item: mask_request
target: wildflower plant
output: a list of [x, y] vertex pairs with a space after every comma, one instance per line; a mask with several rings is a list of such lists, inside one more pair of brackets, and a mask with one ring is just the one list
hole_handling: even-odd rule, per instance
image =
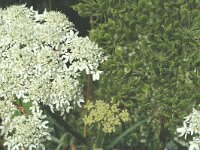
[[[84, 71], [88, 74], [92, 74], [94, 80], [98, 80], [101, 73], [98, 69], [99, 63], [103, 62], [106, 58], [99, 47], [87, 37], [78, 37], [78, 32], [74, 27], [73, 23], [68, 20], [65, 15], [54, 11], [48, 12], [44, 11], [43, 14], [39, 14], [31, 8], [29, 9], [23, 5], [17, 6], [17, 5], [0, 10], [0, 117], [2, 121], [0, 128], [1, 133], [9, 150], [34, 149], [46, 149], [42, 143], [44, 140], [50, 140], [50, 131], [48, 126], [48, 122], [40, 107], [40, 104], [49, 106], [52, 112], [60, 110], [61, 114], [68, 112], [77, 105], [81, 108], [81, 104], [84, 100], [82, 93], [82, 89], [77, 77]], [[16, 104], [20, 102], [23, 104], [30, 104], [25, 113], [16, 113], [20, 111]]]
[[115, 132], [117, 127], [119, 126], [124, 122], [130, 121], [129, 120], [129, 114], [127, 110], [126, 109], [121, 111], [119, 108], [119, 103], [113, 104], [112, 105], [103, 101], [104, 100], [99, 100], [94, 103], [90, 102], [88, 102], [85, 106], [85, 108], [87, 112], [83, 120], [84, 120], [85, 125], [89, 125], [90, 126], [93, 124], [95, 124], [102, 129], [104, 133], [110, 133]]
[[189, 150], [200, 150], [200, 111], [199, 111], [195, 109], [193, 109], [192, 113], [186, 117], [185, 118], [184, 122], [183, 123], [183, 127], [179, 128], [177, 128], [177, 132], [180, 133], [180, 136], [185, 136], [185, 140], [186, 139], [188, 135], [192, 136], [192, 140], [190, 141], [189, 142]]

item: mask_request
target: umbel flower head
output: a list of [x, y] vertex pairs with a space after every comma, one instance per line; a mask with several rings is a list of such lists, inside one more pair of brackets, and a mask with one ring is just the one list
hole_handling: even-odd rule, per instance
[[[84, 70], [88, 74], [92, 74], [94, 80], [98, 80], [101, 72], [98, 69], [99, 63], [103, 62], [106, 58], [103, 55], [99, 47], [87, 37], [78, 37], [78, 33], [71, 22], [67, 19], [65, 15], [54, 11], [39, 14], [31, 8], [27, 9], [24, 5], [20, 6], [11, 6], [6, 9], [0, 10], [0, 107], [0, 117], [2, 121], [0, 128], [6, 142], [5, 143], [11, 150], [39, 148], [43, 147], [42, 142], [50, 137], [48, 130], [47, 122], [39, 107], [38, 103], [41, 103], [50, 107], [52, 111], [60, 111], [61, 113], [68, 112], [77, 105], [81, 108], [81, 103], [84, 102], [81, 86], [77, 78]], [[31, 103], [32, 107], [28, 108], [31, 113], [27, 115], [16, 115], [17, 108], [14, 104], [19, 100], [23, 103]], [[24, 131], [29, 130], [29, 134]]]
[[177, 132], [180, 133], [180, 136], [185, 136], [185, 140], [186, 139], [188, 134], [192, 136], [193, 140], [191, 141], [189, 141], [189, 150], [200, 150], [200, 111], [199, 111], [195, 109], [193, 109], [193, 112], [189, 115], [187, 117], [186, 116], [184, 121], [183, 123], [183, 127], [177, 129]]
[[103, 132], [107, 133], [111, 133], [116, 131], [116, 128], [122, 124], [122, 122], [126, 122], [129, 121], [129, 114], [127, 110], [122, 110], [122, 111], [117, 107], [119, 107], [119, 103], [110, 105], [112, 104], [107, 103], [102, 100], [97, 100], [95, 103], [89, 102], [85, 105], [85, 108], [88, 113], [85, 116], [83, 120], [85, 124], [91, 126], [89, 125], [96, 124], [102, 128]]
[[[2, 126], [0, 126], [1, 131], [1, 135], [4, 135], [5, 142], [4, 145], [8, 146], [8, 149], [15, 150], [23, 150], [28, 148], [29, 149], [45, 149], [43, 144], [40, 143], [44, 141], [52, 139], [50, 137], [50, 135], [49, 130], [47, 125], [49, 121], [42, 121], [44, 120], [46, 116], [41, 114], [43, 113], [42, 112], [37, 105], [33, 105], [31, 108], [32, 114], [27, 116], [25, 115], [21, 115], [13, 117], [5, 117], [7, 118], [2, 117], [3, 119]], [[14, 115], [14, 111], [11, 111], [14, 109], [14, 105], [10, 104], [9, 103], [10, 109], [10, 113], [7, 114], [9, 114], [13, 113], [12, 116]], [[0, 105], [0, 106], [4, 105], [5, 106], [1, 100]], [[8, 106], [4, 107], [8, 109]]]

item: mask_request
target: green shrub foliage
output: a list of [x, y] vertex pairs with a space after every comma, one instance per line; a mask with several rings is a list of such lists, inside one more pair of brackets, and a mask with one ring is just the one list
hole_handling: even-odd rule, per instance
[[74, 7], [82, 17], [92, 17], [94, 26], [90, 33], [90, 37], [100, 45], [104, 49], [106, 54], [110, 55], [108, 61], [102, 66], [104, 73], [101, 79], [98, 83], [98, 91], [95, 92], [99, 98], [104, 99], [122, 102], [132, 112], [133, 124], [145, 117], [151, 118], [150, 122], [142, 127], [136, 132], [126, 137], [127, 145], [132, 148], [142, 143], [143, 147], [146, 146], [150, 149], [163, 149], [175, 137], [174, 132], [177, 126], [181, 124], [182, 118], [188, 113], [199, 103], [200, 95], [200, 48], [200, 1], [198, 0], [104, 0], [81, 0], [83, 1]]

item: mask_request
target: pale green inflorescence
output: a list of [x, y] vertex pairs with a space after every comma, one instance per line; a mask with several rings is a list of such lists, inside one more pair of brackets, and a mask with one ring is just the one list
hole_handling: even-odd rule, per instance
[[[39, 102], [50, 107], [52, 111], [56, 110], [61, 112], [61, 114], [72, 109], [77, 105], [81, 108], [81, 103], [84, 102], [81, 86], [77, 78], [83, 70], [88, 74], [92, 74], [94, 80], [98, 80], [101, 73], [98, 69], [99, 63], [103, 62], [106, 58], [102, 53], [99, 47], [87, 37], [78, 37], [78, 31], [74, 30], [74, 25], [68, 20], [64, 14], [52, 11], [39, 14], [31, 8], [29, 9], [24, 6], [11, 6], [6, 9], [0, 10], [0, 107], [0, 117], [2, 121], [0, 128], [8, 149], [14, 150], [23, 149], [45, 149], [41, 142], [50, 138], [49, 130], [47, 126], [48, 122], [44, 120], [46, 116], [42, 114], [42, 112], [39, 107]], [[32, 103], [30, 108], [31, 114], [27, 115], [14, 115], [17, 109], [14, 104], [17, 100], [21, 100], [24, 103]]]
[[85, 116], [83, 120], [85, 124], [91, 126], [89, 125], [96, 124], [102, 128], [103, 132], [108, 133], [110, 133], [115, 132], [117, 127], [121, 125], [122, 122], [126, 122], [129, 121], [129, 114], [127, 110], [122, 110], [122, 111], [118, 108], [119, 106], [119, 104], [112, 104], [112, 105], [103, 101], [104, 100], [99, 100], [94, 103], [90, 102], [89, 102], [85, 105], [85, 109], [86, 109], [88, 113]]
[[199, 111], [195, 109], [193, 109], [193, 112], [189, 115], [186, 117], [185, 118], [185, 119], [183, 123], [183, 127], [177, 129], [177, 132], [182, 134], [179, 135], [181, 136], [185, 136], [185, 140], [186, 139], [188, 134], [192, 136], [192, 141], [189, 141], [189, 150], [200, 150], [200, 111]]

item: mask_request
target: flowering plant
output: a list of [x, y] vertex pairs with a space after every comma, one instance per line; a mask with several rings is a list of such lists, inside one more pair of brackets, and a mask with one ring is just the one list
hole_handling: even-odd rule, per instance
[[85, 106], [87, 113], [84, 117], [83, 120], [85, 124], [85, 125], [89, 125], [89, 126], [93, 124], [97, 124], [98, 127], [102, 128], [103, 132], [106, 133], [110, 133], [115, 132], [117, 127], [119, 126], [124, 122], [126, 122], [130, 120], [128, 110], [126, 109], [121, 111], [119, 108], [119, 103], [111, 105], [112, 104], [107, 103], [102, 100], [99, 100], [95, 102], [97, 103], [88, 102]]
[[183, 123], [183, 127], [177, 129], [177, 132], [181, 133], [180, 136], [185, 136], [185, 140], [186, 139], [188, 134], [192, 136], [192, 141], [189, 141], [189, 150], [200, 150], [200, 111], [199, 111], [195, 109], [193, 109], [193, 112], [189, 115], [187, 117], [186, 116], [184, 121]]
[[[46, 140], [50, 140], [50, 135], [48, 125], [48, 121], [45, 120], [46, 117], [39, 106], [41, 104], [49, 106], [52, 112], [60, 110], [61, 114], [68, 112], [77, 105], [81, 108], [81, 104], [84, 100], [81, 89], [81, 86], [77, 78], [83, 70], [88, 74], [92, 74], [94, 80], [98, 80], [101, 73], [98, 69], [99, 63], [103, 62], [106, 59], [98, 46], [87, 37], [78, 37], [78, 32], [74, 27], [73, 23], [68, 20], [65, 15], [54, 11], [39, 14], [31, 8], [29, 9], [23, 5], [21, 6], [11, 6], [6, 9], [0, 10], [0, 87], [0, 117], [2, 121], [0, 128], [3, 136], [5, 140], [4, 144], [8, 146], [8, 149], [14, 150], [23, 149], [45, 149], [42, 142]], [[28, 110], [22, 111], [18, 105], [19, 101], [24, 104], [29, 104]]]

